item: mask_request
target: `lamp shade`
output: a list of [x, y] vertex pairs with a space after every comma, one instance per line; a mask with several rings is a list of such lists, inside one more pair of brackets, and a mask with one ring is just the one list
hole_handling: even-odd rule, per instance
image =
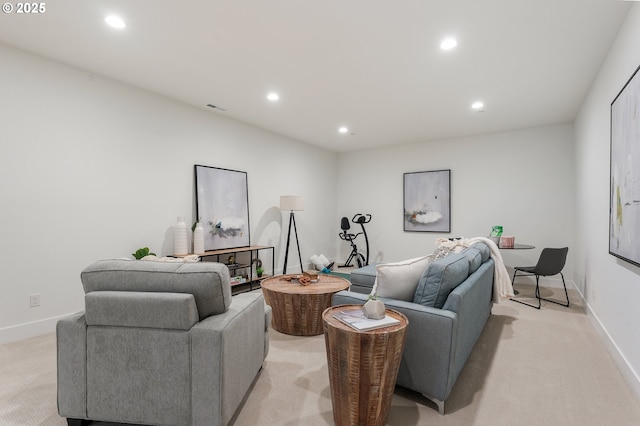
[[280, 209], [288, 211], [303, 211], [304, 207], [303, 198], [300, 196], [295, 196], [287, 195], [285, 196], [280, 196]]

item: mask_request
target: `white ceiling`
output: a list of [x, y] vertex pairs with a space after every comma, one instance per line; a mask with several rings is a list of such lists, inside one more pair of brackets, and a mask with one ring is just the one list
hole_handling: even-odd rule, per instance
[[[152, 0], [54, 0], [45, 3], [46, 11], [39, 15], [0, 14], [0, 42], [173, 98], [218, 114], [338, 152], [572, 122], [628, 10], [629, 2], [613, 0], [200, 0], [178, 1]], [[112, 12], [122, 16], [128, 27], [117, 31], [104, 24], [104, 17]], [[451, 34], [459, 40], [458, 48], [447, 52], [439, 50], [440, 41]], [[477, 99], [485, 102], [485, 112], [473, 112], [469, 106]], [[277, 91], [281, 98], [276, 104], [265, 99], [269, 91]], [[352, 134], [337, 134], [340, 125], [348, 126]], [[219, 105], [227, 112], [212, 110], [206, 104]]]

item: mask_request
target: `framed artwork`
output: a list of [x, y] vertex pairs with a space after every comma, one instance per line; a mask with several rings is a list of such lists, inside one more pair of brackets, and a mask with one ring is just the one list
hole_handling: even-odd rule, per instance
[[199, 165], [195, 165], [196, 208], [198, 221], [204, 226], [204, 246], [206, 251], [250, 246], [248, 195], [247, 173], [245, 172]]
[[611, 104], [610, 166], [610, 206], [609, 229], [609, 254], [640, 267], [640, 125], [640, 80], [639, 67], [634, 73]]
[[434, 232], [451, 233], [450, 206], [450, 170], [431, 171], [404, 173], [404, 189], [403, 193], [404, 213], [404, 231], [419, 232]]

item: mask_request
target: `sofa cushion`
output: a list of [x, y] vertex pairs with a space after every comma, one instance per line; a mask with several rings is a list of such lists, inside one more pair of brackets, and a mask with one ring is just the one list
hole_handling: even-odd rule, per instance
[[373, 263], [366, 266], [357, 269], [352, 271], [350, 275], [350, 280], [352, 285], [354, 285], [372, 288], [375, 282], [376, 274], [376, 268], [379, 263]]
[[467, 278], [469, 271], [469, 262], [467, 256], [462, 253], [456, 253], [433, 261], [419, 280], [413, 300], [413, 302], [429, 307], [442, 308], [450, 292]]
[[481, 242], [477, 242], [471, 245], [471, 247], [480, 251], [482, 259], [482, 263], [486, 262], [490, 256], [491, 254], [490, 248], [485, 243]]
[[469, 264], [469, 269], [468, 273], [470, 275], [477, 270], [482, 263], [482, 256], [479, 250], [473, 247], [468, 247], [461, 252], [467, 257]]
[[412, 301], [420, 278], [428, 267], [432, 260], [431, 256], [424, 257], [414, 258], [399, 262], [382, 264], [376, 265], [376, 281], [372, 290], [371, 295], [376, 293], [381, 297], [407, 301]]

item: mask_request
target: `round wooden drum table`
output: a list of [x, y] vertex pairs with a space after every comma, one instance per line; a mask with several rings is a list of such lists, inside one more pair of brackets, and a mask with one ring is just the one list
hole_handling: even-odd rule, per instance
[[362, 309], [362, 305], [338, 305], [324, 311], [323, 318], [328, 366], [334, 418], [336, 425], [384, 425], [390, 408], [405, 340], [408, 321], [404, 315], [391, 309], [386, 309], [386, 315], [401, 320], [398, 324], [366, 331], [359, 331], [345, 324], [334, 317], [335, 311]]
[[318, 275], [318, 282], [303, 286], [296, 280], [287, 280], [286, 278], [298, 277], [298, 274], [288, 274], [265, 279], [261, 284], [266, 303], [272, 308], [272, 327], [279, 332], [291, 335], [308, 336], [323, 334], [322, 312], [331, 305], [331, 299], [334, 294], [349, 287], [351, 283], [347, 280], [339, 277], [328, 275]]

